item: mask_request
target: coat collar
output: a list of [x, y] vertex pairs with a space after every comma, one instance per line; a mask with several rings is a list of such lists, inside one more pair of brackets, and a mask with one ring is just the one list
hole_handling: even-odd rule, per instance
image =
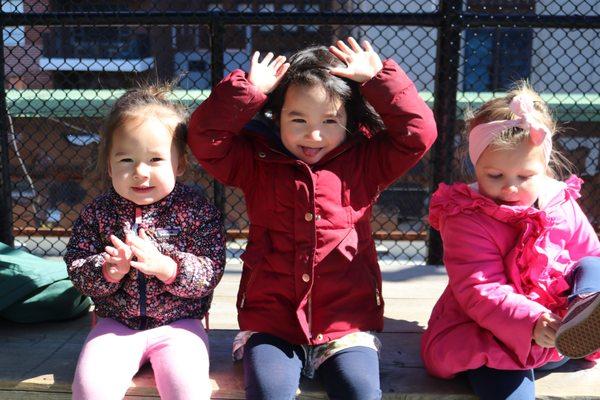
[[581, 179], [574, 175], [562, 182], [549, 178], [545, 184], [543, 191], [540, 195], [540, 207], [533, 207], [498, 205], [492, 200], [480, 194], [475, 184], [456, 183], [451, 185], [441, 184], [437, 191], [433, 194], [430, 203], [430, 223], [435, 229], [439, 229], [439, 220], [441, 216], [462, 213], [482, 212], [500, 221], [507, 222], [518, 220], [524, 218], [540, 218], [545, 219], [546, 214], [553, 208], [563, 203], [571, 198], [576, 199], [580, 197]]

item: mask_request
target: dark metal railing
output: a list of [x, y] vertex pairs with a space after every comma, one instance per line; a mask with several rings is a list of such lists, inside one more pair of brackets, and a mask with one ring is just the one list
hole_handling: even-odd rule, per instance
[[[225, 48], [224, 41], [225, 28], [234, 25], [242, 26], [253, 25], [314, 25], [322, 26], [339, 25], [351, 26], [361, 25], [434, 27], [438, 29], [436, 58], [434, 114], [438, 124], [439, 138], [432, 151], [433, 177], [430, 189], [436, 188], [440, 182], [450, 182], [451, 165], [457, 121], [456, 114], [461, 34], [466, 28], [491, 27], [508, 27], [594, 29], [600, 28], [600, 16], [570, 15], [500, 14], [476, 13], [463, 9], [465, 0], [440, 0], [437, 11], [425, 13], [363, 13], [339, 11], [322, 11], [318, 13], [297, 12], [289, 13], [234, 12], [152, 11], [13, 13], [0, 13], [0, 28], [24, 25], [51, 27], [75, 27], [92, 26], [97, 27], [136, 26], [203, 25], [209, 28], [211, 52], [211, 76], [213, 85], [223, 77]], [[7, 117], [4, 85], [0, 90], [0, 166], [1, 170], [0, 215], [0, 241], [12, 244], [12, 208], [8, 153]], [[437, 232], [429, 231], [429, 247], [427, 263], [440, 265], [442, 256], [441, 241]], [[224, 209], [225, 198], [223, 186], [214, 182], [214, 199], [219, 208]], [[49, 54], [71, 54], [64, 46], [71, 46], [70, 42], [60, 46], [49, 46]], [[148, 49], [141, 41], [136, 45], [141, 54]], [[0, 66], [4, 79], [4, 58], [1, 59]]]

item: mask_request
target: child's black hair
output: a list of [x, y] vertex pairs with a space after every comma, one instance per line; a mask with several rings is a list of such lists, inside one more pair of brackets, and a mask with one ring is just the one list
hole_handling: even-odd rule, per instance
[[380, 117], [369, 103], [365, 100], [360, 92], [360, 83], [333, 75], [329, 72], [331, 68], [343, 66], [344, 64], [324, 46], [315, 46], [298, 51], [289, 58], [290, 67], [274, 91], [270, 94], [267, 102], [262, 110], [262, 114], [278, 125], [287, 89], [293, 85], [310, 87], [315, 86], [322, 86], [330, 98], [338, 98], [343, 102], [347, 116], [346, 130], [351, 135], [356, 133], [359, 127], [363, 127], [374, 133], [385, 127]]

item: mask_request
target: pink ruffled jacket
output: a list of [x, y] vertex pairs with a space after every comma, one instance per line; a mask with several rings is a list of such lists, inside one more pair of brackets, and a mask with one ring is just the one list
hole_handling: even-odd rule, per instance
[[576, 202], [582, 181], [573, 175], [564, 183], [549, 178], [538, 200], [539, 208], [498, 205], [490, 199], [479, 194], [476, 188], [463, 183], [458, 183], [450, 186], [442, 184], [431, 198], [429, 218], [431, 225], [442, 234], [444, 250], [444, 261], [450, 282], [433, 309], [422, 343], [421, 352], [426, 368], [433, 376], [449, 378], [460, 372], [485, 366], [496, 369], [519, 370], [535, 368], [563, 357], [553, 348], [543, 348], [532, 342], [532, 334], [536, 321], [542, 313], [551, 311], [561, 316], [566, 312], [568, 295], [571, 289], [564, 277], [581, 257], [592, 255], [600, 256], [600, 243], [594, 230]]

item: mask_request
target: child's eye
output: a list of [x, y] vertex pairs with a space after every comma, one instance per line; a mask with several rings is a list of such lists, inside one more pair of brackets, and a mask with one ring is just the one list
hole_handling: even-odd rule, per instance
[[333, 119], [328, 119], [324, 121], [324, 123], [329, 124], [337, 124], [338, 122], [337, 120]]
[[291, 122], [296, 123], [304, 123], [305, 121], [304, 119], [296, 118], [294, 119], [292, 119]]
[[518, 178], [522, 180], [527, 180], [531, 178], [532, 178], [533, 175], [529, 175], [525, 176], [523, 175], [519, 175]]
[[124, 159], [120, 159], [119, 162], [126, 163], [133, 162], [133, 159], [129, 158], [122, 158]]
[[502, 174], [488, 174], [488, 177], [491, 179], [498, 179], [502, 177]]
[[155, 157], [150, 160], [152, 162], [159, 162], [164, 160], [163, 158], [159, 157]]

